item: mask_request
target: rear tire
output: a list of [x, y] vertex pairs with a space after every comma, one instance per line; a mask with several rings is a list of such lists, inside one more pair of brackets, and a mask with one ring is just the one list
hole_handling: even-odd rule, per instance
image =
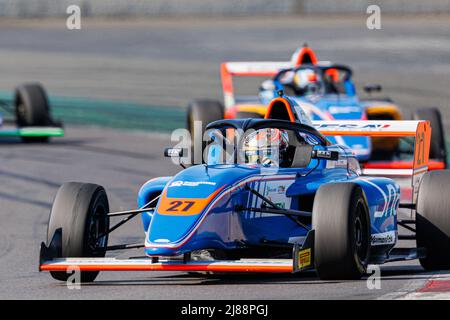
[[[104, 257], [108, 241], [107, 235], [96, 241], [96, 236], [101, 234], [109, 229], [109, 220], [106, 214], [109, 212], [109, 207], [107, 195], [103, 187], [95, 184], [85, 183], [70, 182], [62, 185], [58, 191], [53, 204], [49, 218], [47, 234], [47, 245], [51, 241], [56, 230], [61, 229], [62, 235], [61, 242], [62, 254], [61, 258], [72, 257]], [[81, 282], [92, 282], [97, 276], [99, 271], [87, 272], [82, 271], [81, 274]], [[70, 275], [65, 272], [57, 271], [52, 271], [51, 274], [54, 279], [66, 281]]]
[[315, 231], [314, 252], [315, 267], [320, 279], [326, 280], [335, 279], [358, 279], [365, 274], [370, 254], [370, 217], [366, 198], [361, 187], [353, 183], [330, 183], [322, 186], [318, 189], [314, 201], [312, 219], [312, 226]]
[[[440, 113], [439, 109], [431, 107], [432, 108], [422, 108], [415, 111], [413, 115], [414, 120], [429, 120], [432, 129], [432, 133], [430, 145], [430, 159], [437, 159], [446, 161], [447, 157], [446, 149], [446, 145], [441, 113]], [[446, 165], [447, 168], [447, 162]]]
[[[51, 123], [50, 116], [50, 109], [46, 93], [43, 87], [39, 84], [25, 84], [16, 88], [15, 99], [15, 103], [16, 123], [18, 127], [39, 126], [46, 126]], [[48, 137], [24, 137], [21, 139], [25, 142], [48, 142]]]
[[443, 170], [441, 171], [433, 171], [426, 173], [422, 179], [419, 189], [416, 214], [416, 231], [417, 247], [422, 247], [426, 249], [426, 257], [420, 260], [422, 267], [427, 270], [435, 270], [450, 269], [450, 170]]
[[239, 119], [244, 119], [248, 118], [261, 119], [265, 117], [260, 114], [255, 112], [239, 112], [236, 114], [236, 118]]
[[[193, 143], [191, 149], [191, 164], [197, 164], [204, 163], [203, 156], [203, 152], [207, 144], [207, 143], [203, 141], [203, 135], [208, 124], [214, 121], [224, 119], [224, 106], [218, 101], [204, 99], [206, 100], [195, 100], [189, 104], [187, 112], [187, 128], [190, 132]], [[199, 130], [194, 130], [194, 121], [201, 121], [201, 132], [196, 132]], [[197, 151], [195, 155], [194, 150], [201, 150], [201, 154]]]

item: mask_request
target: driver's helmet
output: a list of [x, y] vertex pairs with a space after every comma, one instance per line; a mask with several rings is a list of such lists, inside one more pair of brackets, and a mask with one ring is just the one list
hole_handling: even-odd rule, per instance
[[243, 151], [245, 158], [245, 163], [250, 164], [259, 164], [267, 166], [280, 166], [287, 158], [287, 151], [289, 143], [289, 139], [288, 134], [285, 130], [272, 128], [264, 128], [248, 134], [244, 141], [243, 147]]
[[310, 69], [300, 69], [298, 70], [297, 70], [294, 76], [293, 82], [295, 89], [299, 91], [301, 93], [305, 94], [313, 92], [317, 89], [317, 75], [315, 71]]

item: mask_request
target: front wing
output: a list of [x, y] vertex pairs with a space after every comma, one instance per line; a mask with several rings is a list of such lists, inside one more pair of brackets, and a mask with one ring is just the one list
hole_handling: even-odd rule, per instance
[[42, 242], [40, 252], [39, 271], [57, 271], [68, 272], [76, 270], [83, 271], [170, 271], [193, 272], [245, 273], [288, 273], [304, 271], [313, 268], [313, 258], [311, 245], [313, 244], [314, 231], [310, 231], [303, 245], [297, 244], [293, 245], [293, 253], [294, 259], [247, 259], [224, 261], [213, 260], [209, 261], [181, 260], [166, 260], [158, 259], [157, 261], [150, 258], [131, 258], [127, 259], [109, 258], [58, 258], [61, 254], [60, 239], [61, 235], [60, 232], [56, 232], [48, 247]]
[[0, 129], [0, 137], [31, 137], [60, 137], [64, 136], [64, 129], [59, 127], [20, 127], [22, 128], [4, 129]]
[[153, 263], [151, 258], [129, 259], [105, 258], [60, 258], [43, 262], [40, 266], [40, 271], [68, 271], [72, 270], [87, 271], [175, 271], [190, 272], [194, 271], [199, 272], [226, 272], [249, 273], [253, 272], [258, 273], [289, 273], [293, 271], [293, 267], [292, 260], [288, 259], [272, 260], [247, 260], [225, 261], [193, 261], [185, 262], [181, 261], [161, 260]]
[[[293, 259], [247, 259], [224, 261], [214, 260], [208, 261], [159, 260], [155, 262], [150, 258], [130, 258], [126, 259], [110, 258], [54, 258], [51, 256], [61, 251], [52, 242], [48, 247], [41, 243], [39, 271], [58, 271], [62, 272], [85, 271], [151, 271], [206, 272], [229, 273], [296, 273], [314, 269], [314, 241], [315, 231], [310, 230], [305, 241], [302, 245], [296, 243], [293, 247]], [[381, 261], [374, 262], [378, 264], [393, 261], [412, 260], [424, 257], [426, 253], [422, 249], [416, 248], [399, 248], [392, 250], [389, 256]]]

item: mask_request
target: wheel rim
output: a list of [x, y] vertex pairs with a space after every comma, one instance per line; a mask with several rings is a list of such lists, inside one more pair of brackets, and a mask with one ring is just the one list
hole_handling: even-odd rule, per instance
[[367, 223], [366, 219], [365, 210], [362, 204], [358, 203], [356, 211], [356, 216], [354, 220], [353, 227], [354, 232], [353, 233], [353, 241], [355, 248], [355, 255], [361, 265], [366, 261], [368, 254], [368, 234]]
[[96, 255], [104, 253], [106, 249], [108, 236], [106, 233], [109, 227], [109, 222], [108, 218], [106, 214], [106, 210], [104, 206], [100, 204], [96, 204], [93, 208], [93, 213], [90, 217], [88, 227], [88, 237], [87, 244], [90, 252]]
[[26, 114], [25, 107], [23, 103], [20, 103], [17, 107], [17, 116], [19, 121], [24, 121]]

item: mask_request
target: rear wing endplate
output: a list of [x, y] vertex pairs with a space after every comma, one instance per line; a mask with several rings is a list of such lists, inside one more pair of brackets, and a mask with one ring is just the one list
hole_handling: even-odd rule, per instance
[[414, 156], [412, 172], [413, 203], [416, 203], [418, 188], [422, 177], [428, 170], [431, 135], [432, 130], [429, 121], [313, 121], [314, 127], [325, 136], [363, 136], [386, 137], [415, 137], [414, 148]]

